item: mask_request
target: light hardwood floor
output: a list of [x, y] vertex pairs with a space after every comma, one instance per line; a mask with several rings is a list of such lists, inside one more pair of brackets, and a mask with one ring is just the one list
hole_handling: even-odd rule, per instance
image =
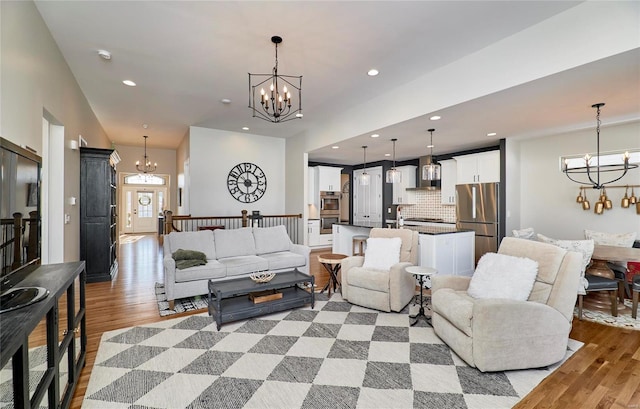
[[[581, 408], [640, 408], [640, 332], [605, 326], [575, 319], [571, 334], [572, 338], [586, 343], [583, 347], [516, 406], [516, 408]], [[130, 236], [119, 247], [119, 274], [113, 282], [87, 284], [87, 319], [88, 349], [86, 366], [82, 372], [72, 403], [71, 408], [80, 408], [94, 363], [99, 342], [103, 333], [110, 330], [170, 319], [178, 316], [160, 317], [157, 310], [154, 289], [154, 282], [162, 282], [162, 249], [155, 236]], [[329, 276], [317, 261], [318, 250], [311, 255], [311, 273], [316, 276], [316, 284], [324, 286]]]

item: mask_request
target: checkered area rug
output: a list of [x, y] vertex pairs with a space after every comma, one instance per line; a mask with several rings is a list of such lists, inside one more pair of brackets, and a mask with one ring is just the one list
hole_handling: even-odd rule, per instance
[[[47, 346], [39, 346], [41, 347], [30, 348], [28, 353], [29, 361], [29, 375], [30, 379], [29, 386], [29, 391], [31, 397], [34, 393], [38, 384], [46, 374], [47, 366]], [[0, 408], [14, 408], [13, 401], [13, 382], [12, 361], [10, 360], [0, 371]], [[66, 360], [61, 360], [60, 375], [63, 378], [67, 376]], [[46, 396], [41, 402], [40, 407], [46, 407]]]
[[174, 309], [169, 309], [169, 302], [167, 301], [164, 284], [160, 283], [156, 283], [154, 288], [158, 307], [159, 315], [164, 316], [201, 309], [206, 310], [208, 305], [207, 295], [196, 296], [177, 299], [174, 302]]
[[[342, 300], [338, 293], [329, 300], [321, 294], [314, 308], [307, 307], [225, 325], [218, 331], [211, 317], [201, 314], [113, 331], [103, 334], [82, 408], [438, 408], [510, 408], [556, 368], [490, 373], [482, 373], [468, 366], [449, 349], [423, 320], [410, 328], [409, 307], [401, 313], [385, 313], [355, 306]], [[583, 344], [570, 340], [567, 357]]]

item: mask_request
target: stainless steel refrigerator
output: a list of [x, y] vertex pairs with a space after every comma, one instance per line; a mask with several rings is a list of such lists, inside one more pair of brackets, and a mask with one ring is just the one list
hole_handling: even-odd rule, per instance
[[456, 185], [456, 219], [458, 228], [470, 229], [475, 231], [475, 262], [484, 254], [488, 252], [496, 252], [499, 244], [499, 188], [498, 183], [476, 183], [476, 184]]

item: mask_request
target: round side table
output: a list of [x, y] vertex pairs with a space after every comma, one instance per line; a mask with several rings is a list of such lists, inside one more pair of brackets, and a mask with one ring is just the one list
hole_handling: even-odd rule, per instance
[[325, 268], [329, 274], [329, 280], [326, 286], [322, 289], [321, 293], [328, 289], [328, 296], [331, 297], [331, 286], [336, 291], [339, 284], [338, 280], [337, 275], [341, 267], [341, 260], [347, 257], [347, 255], [334, 253], [327, 253], [318, 255], [318, 260]]
[[430, 319], [425, 314], [423, 303], [423, 299], [424, 283], [425, 278], [437, 274], [437, 270], [433, 268], [429, 267], [417, 266], [409, 266], [404, 270], [408, 273], [413, 275], [418, 281], [420, 285], [420, 307], [418, 313], [415, 315], [409, 317], [416, 320], [409, 325], [413, 326], [417, 323], [420, 317], [424, 317], [426, 321], [430, 324]]

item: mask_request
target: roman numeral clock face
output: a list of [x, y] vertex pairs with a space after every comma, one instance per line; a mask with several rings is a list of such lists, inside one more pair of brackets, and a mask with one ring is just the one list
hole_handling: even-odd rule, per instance
[[246, 162], [234, 166], [229, 173], [227, 180], [227, 184], [230, 194], [237, 200], [243, 203], [253, 203], [260, 199], [266, 191], [267, 185], [267, 180], [265, 174], [260, 167], [252, 163]]

